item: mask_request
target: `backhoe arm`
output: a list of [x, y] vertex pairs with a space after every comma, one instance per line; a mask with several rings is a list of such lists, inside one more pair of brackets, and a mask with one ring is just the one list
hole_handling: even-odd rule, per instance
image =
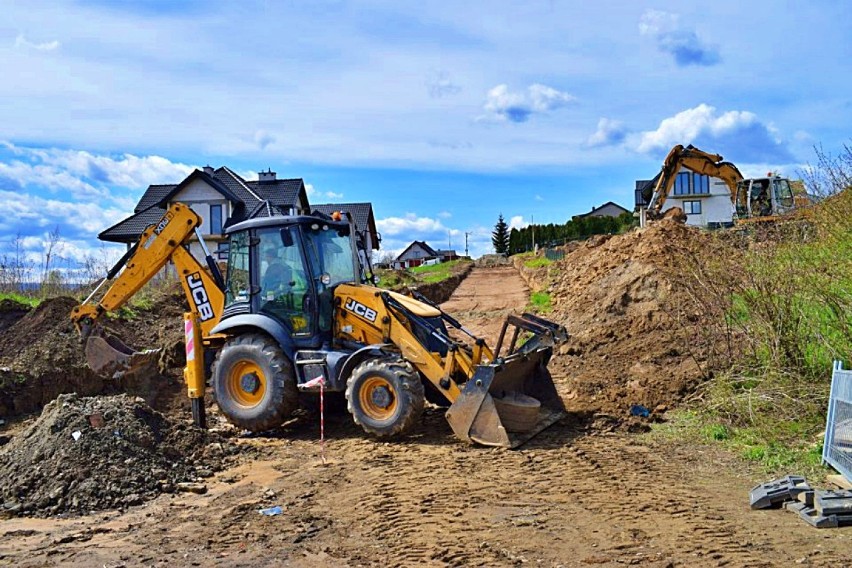
[[[176, 203], [171, 205], [159, 222], [143, 231], [137, 243], [110, 271], [101, 283], [83, 303], [72, 310], [71, 318], [84, 340], [87, 360], [93, 370], [100, 375], [113, 375], [147, 367], [156, 351], [134, 352], [115, 337], [103, 337], [92, 332], [98, 320], [104, 313], [119, 309], [170, 261], [174, 263], [191, 310], [184, 314], [184, 323], [187, 365], [184, 370], [184, 377], [191, 400], [194, 422], [201, 427], [205, 427], [204, 398], [205, 381], [203, 359], [203, 341], [220, 319], [224, 305], [224, 298], [222, 278], [198, 231], [202, 219], [185, 204]], [[205, 250], [209, 273], [185, 247], [194, 231]], [[99, 301], [92, 301], [99, 289], [118, 274], [117, 278]]]
[[683, 167], [699, 174], [720, 178], [729, 186], [732, 202], [735, 198], [736, 184], [744, 178], [735, 165], [729, 162], [724, 162], [722, 155], [709, 153], [698, 149], [691, 145], [685, 147], [676, 144], [671, 150], [664, 161], [663, 166], [647, 208], [652, 217], [660, 214], [674, 184], [679, 170]]
[[[220, 284], [215, 276], [211, 277], [194, 257], [182, 247], [201, 223], [201, 218], [185, 204], [176, 203], [171, 205], [159, 222], [145, 229], [140, 236], [138, 243], [113, 268], [98, 288], [111, 279], [124, 267], [100, 301], [92, 301], [97, 289], [80, 305], [73, 309], [71, 319], [84, 338], [90, 333], [92, 327], [104, 313], [119, 309], [163, 268], [169, 260], [173, 261], [181, 278], [182, 285], [190, 304], [199, 315], [202, 325], [202, 331], [207, 332], [218, 322], [225, 301]], [[218, 276], [218, 270], [213, 273]]]

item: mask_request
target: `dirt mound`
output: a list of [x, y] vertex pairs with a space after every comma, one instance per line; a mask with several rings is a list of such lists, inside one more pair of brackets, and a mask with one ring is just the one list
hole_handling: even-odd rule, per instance
[[685, 250], [698, 246], [708, 236], [700, 231], [672, 220], [661, 220], [647, 228], [616, 236], [597, 236], [583, 243], [569, 246], [563, 259], [539, 271], [537, 278], [548, 281], [554, 309], [550, 317], [566, 325], [572, 337], [568, 344], [561, 347], [551, 366], [555, 371], [568, 377], [567, 403], [576, 409], [602, 411], [619, 417], [627, 416], [632, 405], [638, 404], [659, 412], [683, 399], [705, 375], [705, 357], [697, 330], [702, 318], [673, 283], [674, 259]]
[[476, 259], [475, 263], [477, 267], [490, 267], [510, 265], [511, 263], [510, 259], [506, 256], [501, 254], [486, 254]]
[[236, 451], [234, 445], [211, 439], [207, 433], [182, 423], [175, 423], [150, 408], [141, 398], [124, 395], [109, 397], [81, 398], [74, 394], [60, 396], [45, 407], [41, 416], [29, 427], [0, 450], [0, 490], [4, 510], [10, 513], [42, 516], [63, 513], [78, 513], [136, 505], [165, 492], [174, 491], [177, 483], [195, 481], [197, 477], [204, 477], [221, 468], [223, 456]]
[[102, 324], [109, 333], [115, 335], [134, 348], [161, 348], [160, 373], [124, 377], [119, 381], [99, 377], [87, 366], [80, 338], [69, 317], [78, 300], [68, 297], [48, 299], [0, 332], [0, 417], [36, 412], [61, 393], [75, 392], [85, 396], [126, 391], [145, 397], [150, 403], [158, 404], [157, 398], [170, 398], [180, 386], [180, 370], [184, 362], [181, 310], [185, 300], [173, 293], [160, 295], [147, 309], [129, 309], [116, 318], [102, 317]]

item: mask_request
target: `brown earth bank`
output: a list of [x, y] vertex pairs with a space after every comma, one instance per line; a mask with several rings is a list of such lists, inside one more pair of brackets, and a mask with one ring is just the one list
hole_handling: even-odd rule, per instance
[[567, 376], [566, 401], [572, 409], [604, 412], [617, 417], [627, 417], [632, 405], [641, 405], [659, 414], [688, 397], [699, 383], [712, 375], [713, 365], [708, 356], [707, 341], [703, 333], [703, 316], [675, 283], [676, 258], [700, 244], [706, 236], [700, 231], [672, 220], [664, 220], [622, 235], [596, 237], [564, 247], [564, 258], [546, 266], [532, 269], [524, 267], [522, 258], [517, 264], [532, 289], [549, 292], [554, 307], [548, 317], [566, 326], [571, 336], [570, 341], [559, 349], [552, 363], [552, 373]]
[[431, 301], [439, 304], [447, 301], [453, 294], [458, 287], [467, 277], [474, 265], [469, 262], [464, 262], [456, 265], [453, 269], [452, 275], [448, 278], [439, 282], [431, 283], [419, 284], [413, 287], [417, 291], [422, 294]]

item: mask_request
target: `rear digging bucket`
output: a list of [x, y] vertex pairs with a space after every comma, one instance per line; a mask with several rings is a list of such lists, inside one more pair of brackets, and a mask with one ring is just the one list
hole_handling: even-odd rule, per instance
[[525, 353], [519, 353], [507, 358], [498, 364], [479, 365], [473, 376], [465, 385], [460, 396], [448, 410], [446, 416], [455, 434], [463, 440], [489, 446], [516, 448], [566, 415], [564, 405], [557, 392], [547, 367], [552, 351], [552, 346]]
[[107, 377], [119, 377], [129, 373], [150, 370], [156, 365], [160, 350], [147, 350], [139, 352], [133, 350], [115, 337], [110, 336], [90, 335], [86, 341], [85, 352], [88, 365], [97, 375]]

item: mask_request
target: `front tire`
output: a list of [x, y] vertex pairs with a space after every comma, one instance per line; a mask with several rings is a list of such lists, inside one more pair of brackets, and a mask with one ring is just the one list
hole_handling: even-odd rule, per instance
[[298, 406], [298, 392], [292, 365], [276, 341], [263, 334], [251, 333], [230, 338], [217, 354], [211, 372], [212, 384], [219, 409], [233, 425], [253, 432], [265, 431], [280, 426]]
[[366, 431], [380, 438], [387, 438], [404, 434], [411, 429], [423, 412], [425, 397], [423, 384], [418, 373], [410, 363], [397, 356], [370, 358], [357, 366], [347, 381], [346, 398], [348, 402], [348, 409], [356, 423]]

